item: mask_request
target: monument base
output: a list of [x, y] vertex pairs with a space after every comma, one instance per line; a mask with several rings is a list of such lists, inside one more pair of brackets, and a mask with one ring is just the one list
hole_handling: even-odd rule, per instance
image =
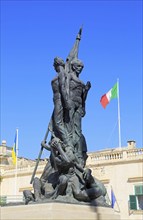
[[54, 203], [34, 204], [27, 205], [9, 206], [1, 207], [1, 220], [53, 220], [86, 220], [119, 220], [120, 218], [119, 214], [116, 214], [112, 208], [102, 207], [98, 207], [87, 205], [81, 205], [62, 203], [56, 203], [52, 202]]

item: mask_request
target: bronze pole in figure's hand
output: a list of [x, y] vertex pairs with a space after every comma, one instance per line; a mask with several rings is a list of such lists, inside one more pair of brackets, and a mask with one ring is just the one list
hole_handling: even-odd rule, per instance
[[44, 140], [43, 140], [41, 144], [41, 148], [38, 156], [34, 170], [31, 178], [30, 184], [32, 184], [35, 176], [38, 165], [43, 151], [43, 149], [42, 143], [44, 144], [45, 142], [46, 144], [46, 140], [48, 136], [49, 130], [49, 126], [48, 124], [48, 128], [45, 135]]

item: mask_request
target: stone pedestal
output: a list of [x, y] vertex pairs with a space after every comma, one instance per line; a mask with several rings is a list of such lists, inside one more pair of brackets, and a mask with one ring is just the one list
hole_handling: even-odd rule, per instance
[[27, 205], [9, 206], [1, 207], [1, 216], [0, 220], [53, 220], [86, 220], [119, 220], [120, 216], [115, 213], [113, 209], [104, 207], [95, 207], [88, 205], [78, 205], [74, 204], [58, 203], [45, 203], [43, 204], [35, 204]]

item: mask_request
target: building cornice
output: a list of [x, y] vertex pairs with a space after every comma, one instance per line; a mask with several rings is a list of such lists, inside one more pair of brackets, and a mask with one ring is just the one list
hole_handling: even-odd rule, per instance
[[[23, 173], [17, 173], [17, 177], [25, 176], [32, 175], [33, 172], [27, 172]], [[15, 177], [15, 174], [9, 174], [7, 175], [3, 175], [3, 177], [2, 175], [3, 179], [14, 177]], [[37, 171], [36, 174], [42, 174], [42, 172], [41, 171]]]
[[128, 177], [128, 182], [131, 182], [129, 183], [134, 182], [143, 182], [143, 177], [130, 177], [129, 179]]

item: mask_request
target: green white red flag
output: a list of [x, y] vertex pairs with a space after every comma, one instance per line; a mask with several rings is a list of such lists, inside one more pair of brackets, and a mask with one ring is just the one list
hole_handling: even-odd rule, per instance
[[118, 97], [118, 93], [117, 90], [118, 84], [116, 83], [108, 92], [101, 97], [100, 102], [104, 109], [105, 107], [106, 109], [107, 104], [109, 104], [109, 103], [113, 98], [117, 98]]

